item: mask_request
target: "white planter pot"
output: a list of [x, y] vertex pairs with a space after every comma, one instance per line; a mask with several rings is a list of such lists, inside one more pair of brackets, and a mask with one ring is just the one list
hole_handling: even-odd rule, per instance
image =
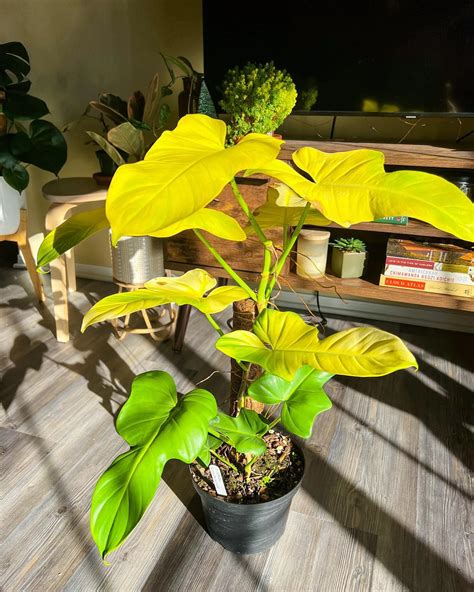
[[21, 194], [6, 183], [2, 176], [0, 176], [0, 235], [7, 235], [14, 234], [18, 229], [20, 222], [20, 210], [26, 206], [25, 194], [23, 191]]
[[141, 286], [146, 282], [156, 277], [161, 277], [165, 276], [163, 252], [163, 243], [162, 239], [146, 236], [138, 237], [122, 237], [118, 242], [117, 247], [111, 247], [112, 259], [112, 266], [113, 278], [116, 283], [133, 286]]

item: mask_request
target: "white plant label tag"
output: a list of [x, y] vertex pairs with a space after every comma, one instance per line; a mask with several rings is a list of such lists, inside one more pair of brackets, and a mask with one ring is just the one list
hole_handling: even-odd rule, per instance
[[218, 466], [214, 464], [210, 464], [209, 467], [216, 491], [218, 495], [228, 496], [226, 491], [221, 472]]

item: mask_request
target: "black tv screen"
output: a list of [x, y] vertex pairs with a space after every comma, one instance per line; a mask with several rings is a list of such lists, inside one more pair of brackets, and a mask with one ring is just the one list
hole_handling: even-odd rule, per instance
[[219, 102], [221, 84], [227, 70], [236, 65], [242, 65], [249, 61], [257, 63], [274, 62], [276, 66], [286, 69], [292, 77], [301, 96], [311, 96], [317, 88], [317, 98], [314, 104], [296, 107], [314, 113], [350, 114], [365, 112], [404, 115], [414, 114], [474, 116], [474, 0], [376, 0], [361, 2], [342, 0], [327, 1], [307, 0], [282, 3], [255, 0], [223, 3], [212, 0], [203, 0], [204, 54], [205, 77], [214, 100]]

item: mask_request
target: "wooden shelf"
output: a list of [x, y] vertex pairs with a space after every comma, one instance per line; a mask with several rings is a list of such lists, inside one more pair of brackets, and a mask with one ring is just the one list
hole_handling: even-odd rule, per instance
[[366, 231], [389, 234], [419, 236], [429, 238], [443, 238], [460, 240], [453, 235], [438, 229], [426, 223], [414, 219], [410, 219], [407, 225], [388, 224], [373, 222], [362, 223], [353, 225], [349, 228], [345, 228], [334, 223], [319, 228], [332, 228], [351, 231], [355, 230]]
[[474, 151], [423, 145], [397, 144], [369, 143], [322, 141], [311, 141], [287, 140], [283, 146], [279, 156], [283, 160], [291, 160], [291, 156], [294, 151], [305, 146], [310, 146], [322, 151], [332, 153], [364, 148], [382, 151], [385, 155], [385, 164], [391, 166], [470, 170], [474, 170]]
[[360, 278], [356, 279], [343, 279], [327, 274], [323, 278], [308, 279], [302, 278], [295, 273], [291, 272], [280, 279], [283, 288], [291, 286], [294, 290], [308, 290], [313, 292], [318, 291], [322, 294], [337, 297], [357, 298], [358, 299], [415, 305], [419, 306], [474, 312], [474, 298], [460, 297], [410, 290], [391, 288], [378, 285], [378, 279], [372, 281]]

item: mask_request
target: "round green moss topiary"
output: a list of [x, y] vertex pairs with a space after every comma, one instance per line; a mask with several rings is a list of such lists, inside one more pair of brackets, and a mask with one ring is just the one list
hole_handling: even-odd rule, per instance
[[223, 98], [219, 104], [231, 117], [228, 127], [228, 141], [233, 144], [241, 137], [250, 132], [267, 133], [276, 130], [292, 110], [296, 102], [297, 92], [294, 84], [287, 71], [277, 69], [272, 62], [262, 65], [249, 62], [241, 68], [237, 66], [227, 72], [223, 84]]

